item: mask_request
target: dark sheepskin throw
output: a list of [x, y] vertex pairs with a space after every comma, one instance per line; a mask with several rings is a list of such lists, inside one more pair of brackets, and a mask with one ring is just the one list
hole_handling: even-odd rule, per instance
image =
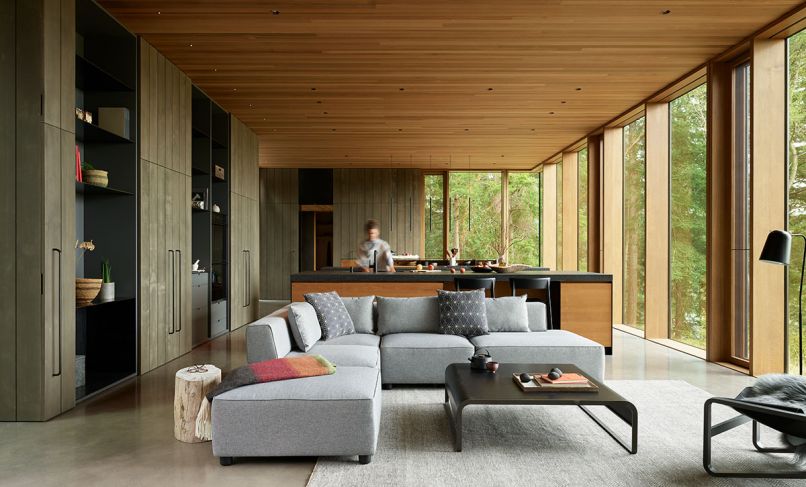
[[[782, 405], [799, 408], [806, 412], [806, 377], [782, 374], [770, 374], [759, 377], [752, 387], [752, 395], [748, 396], [754, 401], [774, 405]], [[806, 468], [806, 438], [800, 438], [782, 433], [782, 441], [795, 448], [794, 463], [802, 468]]]

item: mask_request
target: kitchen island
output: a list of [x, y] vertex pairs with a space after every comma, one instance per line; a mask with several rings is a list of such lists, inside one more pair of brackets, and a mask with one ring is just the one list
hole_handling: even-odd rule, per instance
[[[569, 271], [525, 271], [510, 273], [451, 273], [447, 271], [421, 272], [404, 271], [392, 273], [374, 273], [339, 271], [319, 271], [294, 274], [290, 276], [292, 301], [303, 301], [305, 293], [335, 291], [344, 297], [373, 295], [389, 297], [405, 297], [434, 296], [439, 289], [453, 290], [455, 277], [496, 277], [496, 297], [511, 296], [510, 277], [551, 277], [552, 319], [553, 327], [573, 332], [602, 344], [609, 355], [612, 350], [612, 275], [606, 274]], [[536, 291], [529, 291], [529, 296], [537, 296]]]

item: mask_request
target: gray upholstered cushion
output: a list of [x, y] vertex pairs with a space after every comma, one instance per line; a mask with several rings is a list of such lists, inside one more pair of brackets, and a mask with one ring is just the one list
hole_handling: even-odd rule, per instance
[[246, 331], [247, 362], [250, 363], [284, 357], [292, 350], [292, 338], [287, 321], [288, 305], [279, 310], [248, 325]]
[[346, 345], [335, 345], [328, 341], [327, 342], [319, 341], [308, 353], [296, 352], [291, 352], [288, 356], [297, 356], [317, 354], [322, 356], [338, 367], [380, 367], [380, 354], [378, 346]]
[[374, 296], [365, 296], [363, 297], [343, 297], [341, 298], [353, 322], [354, 328], [356, 333], [366, 333], [370, 334], [374, 332], [373, 308]]
[[378, 335], [384, 335], [398, 333], [439, 333], [439, 312], [437, 297], [390, 298], [377, 296], [378, 324]]
[[518, 363], [563, 364], [574, 364], [598, 380], [604, 380], [604, 348], [601, 344], [567, 331], [559, 330], [549, 330], [541, 333], [501, 332], [472, 338], [471, 341], [477, 349], [487, 349], [494, 360], [501, 362]]
[[529, 332], [529, 318], [526, 303], [526, 295], [515, 296], [496, 298], [488, 298], [485, 300], [487, 323], [490, 332]]
[[316, 311], [313, 306], [306, 302], [295, 302], [290, 304], [288, 311], [288, 320], [292, 334], [296, 343], [300, 350], [307, 352], [316, 342], [320, 340], [322, 334]]
[[445, 370], [450, 363], [468, 363], [468, 359], [474, 354], [474, 346], [465, 337], [454, 335], [447, 335], [428, 333], [398, 333], [384, 336], [381, 341], [381, 358], [383, 382], [390, 384], [444, 384]]
[[309, 293], [304, 295], [305, 300], [313, 306], [316, 311], [322, 333], [322, 339], [327, 340], [339, 336], [355, 333], [355, 329], [351, 318], [345, 307], [344, 303], [335, 291], [321, 293]]
[[439, 324], [441, 334], [459, 335], [469, 337], [483, 335], [489, 333], [486, 314], [485, 295], [484, 290], [460, 291], [448, 291], [438, 290]]
[[543, 302], [526, 302], [529, 325], [529, 329], [534, 332], [545, 331], [547, 330], [547, 308]]
[[229, 391], [216, 397], [212, 402], [213, 452], [215, 456], [331, 456], [372, 455], [376, 450], [381, 410], [381, 390], [380, 372], [377, 368], [363, 367], [338, 367], [336, 374], [250, 385]]
[[373, 347], [378, 347], [380, 343], [380, 337], [373, 334], [357, 333], [350, 335], [346, 335], [327, 340], [326, 344], [333, 345], [357, 345]]

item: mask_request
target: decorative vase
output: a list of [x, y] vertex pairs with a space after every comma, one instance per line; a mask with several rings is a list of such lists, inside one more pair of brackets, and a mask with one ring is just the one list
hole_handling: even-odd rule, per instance
[[497, 265], [504, 267], [505, 265], [506, 267], [506, 259], [504, 255], [500, 255], [498, 256]]
[[76, 300], [77, 306], [85, 306], [89, 304], [98, 296], [102, 283], [102, 279], [76, 278], [75, 282]]
[[115, 298], [115, 285], [114, 281], [109, 283], [102, 283], [100, 294], [100, 301], [106, 302], [107, 301], [113, 301]]
[[107, 187], [108, 183], [108, 171], [101, 170], [95, 169], [83, 169], [82, 172], [82, 178], [85, 183], [101, 187]]

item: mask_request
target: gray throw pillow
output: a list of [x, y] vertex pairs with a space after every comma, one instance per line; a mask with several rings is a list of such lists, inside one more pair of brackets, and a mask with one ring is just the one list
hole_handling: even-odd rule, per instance
[[289, 306], [288, 313], [288, 319], [293, 337], [296, 343], [301, 350], [305, 352], [309, 351], [316, 342], [320, 340], [322, 333], [315, 309], [308, 302], [294, 302]]
[[529, 317], [526, 302], [526, 295], [521, 296], [515, 296], [496, 298], [488, 298], [485, 300], [487, 323], [490, 332], [529, 332]]
[[439, 333], [439, 311], [437, 297], [391, 298], [377, 296], [378, 335], [385, 335], [397, 333]]
[[355, 332], [354, 324], [341, 299], [335, 291], [323, 293], [310, 293], [304, 295], [305, 301], [312, 305], [315, 310], [320, 325], [323, 340], [327, 340], [339, 336], [354, 334]]
[[441, 334], [459, 335], [471, 338], [477, 336], [489, 334], [486, 311], [484, 290], [462, 291], [448, 291], [438, 290], [438, 299], [440, 323], [440, 330]]
[[363, 333], [370, 334], [374, 333], [373, 306], [375, 296], [365, 296], [363, 297], [341, 297], [347, 311], [353, 322], [354, 328], [356, 333]]

